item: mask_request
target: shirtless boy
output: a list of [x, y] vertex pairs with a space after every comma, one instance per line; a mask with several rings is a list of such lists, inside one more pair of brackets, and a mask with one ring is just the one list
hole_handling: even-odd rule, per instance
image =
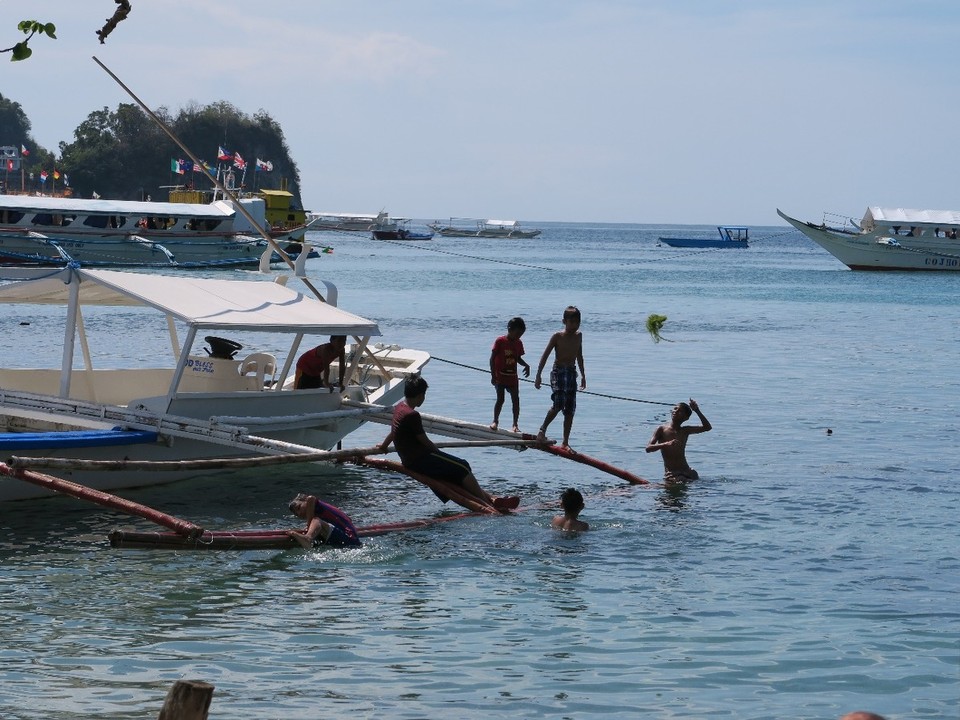
[[569, 438], [576, 409], [577, 377], [577, 367], [580, 374], [579, 390], [586, 390], [586, 382], [582, 346], [582, 336], [579, 330], [581, 322], [581, 313], [575, 306], [568, 306], [564, 312], [563, 317], [564, 329], [552, 335], [541, 358], [535, 378], [535, 388], [540, 389], [542, 382], [542, 373], [551, 352], [555, 352], [554, 364], [550, 376], [553, 406], [548, 410], [537, 436], [538, 442], [549, 442], [546, 435], [547, 428], [559, 412], [564, 412], [562, 447], [569, 448]]
[[573, 488], [569, 488], [562, 493], [561, 498], [561, 504], [564, 511], [564, 515], [558, 515], [554, 517], [551, 524], [552, 528], [567, 531], [585, 531], [589, 529], [589, 524], [577, 518], [584, 507], [584, 502], [582, 494], [577, 490]]
[[[672, 481], [679, 482], [697, 479], [699, 474], [689, 466], [685, 457], [685, 451], [687, 440], [690, 435], [710, 431], [713, 427], [700, 409], [696, 401], [690, 398], [689, 404], [682, 402], [673, 407], [670, 421], [658, 427], [646, 447], [646, 453], [661, 451], [664, 465], [664, 479], [668, 482]], [[689, 419], [695, 412], [701, 422], [701, 426], [683, 426], [682, 423]]]

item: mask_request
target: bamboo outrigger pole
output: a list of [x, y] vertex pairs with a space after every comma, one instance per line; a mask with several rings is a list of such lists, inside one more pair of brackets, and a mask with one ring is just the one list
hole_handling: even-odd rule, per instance
[[[389, 453], [394, 450], [384, 450], [379, 446], [328, 451], [302, 452], [291, 452], [287, 454], [249, 457], [217, 458], [175, 461], [142, 461], [125, 459], [111, 460], [95, 460], [67, 458], [15, 456], [9, 458], [8, 466], [16, 470], [30, 468], [95, 471], [142, 470], [158, 471], [213, 470], [259, 467], [312, 462], [332, 462]], [[512, 447], [533, 445], [530, 441], [519, 438], [511, 440], [449, 441], [433, 443], [440, 448], [487, 447]]]
[[144, 518], [172, 530], [179, 535], [189, 538], [199, 537], [205, 531], [202, 527], [188, 521], [182, 520], [144, 505], [63, 479], [23, 469], [15, 468], [0, 462], [0, 474], [35, 484], [53, 491]]

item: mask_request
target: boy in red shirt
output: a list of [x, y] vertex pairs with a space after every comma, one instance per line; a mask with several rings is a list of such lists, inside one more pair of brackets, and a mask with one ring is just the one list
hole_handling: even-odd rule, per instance
[[521, 338], [526, 329], [524, 319], [515, 316], [508, 322], [506, 335], [498, 337], [493, 344], [490, 360], [491, 382], [496, 390], [496, 400], [494, 408], [494, 419], [489, 428], [495, 431], [498, 427], [500, 413], [505, 400], [505, 393], [509, 393], [511, 398], [513, 419], [512, 432], [519, 433], [518, 421], [520, 411], [518, 365], [524, 368], [524, 377], [529, 377], [530, 367], [522, 358], [524, 350]]

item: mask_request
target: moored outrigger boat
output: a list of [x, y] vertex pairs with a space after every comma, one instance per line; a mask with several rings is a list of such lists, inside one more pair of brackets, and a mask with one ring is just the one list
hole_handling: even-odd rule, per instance
[[[55, 305], [63, 308], [63, 349], [58, 368], [0, 368], [0, 446], [6, 454], [103, 459], [179, 460], [285, 452], [268, 441], [292, 443], [316, 449], [328, 449], [364, 422], [365, 409], [345, 407], [347, 399], [389, 406], [401, 398], [406, 377], [419, 373], [430, 359], [426, 352], [370, 342], [381, 333], [376, 323], [335, 307], [336, 288], [327, 282], [327, 303], [286, 286], [287, 275], [276, 281], [215, 279], [69, 267], [59, 270], [15, 267], [3, 275], [17, 280], [0, 286], [0, 304]], [[158, 333], [167, 330], [172, 351], [166, 364], [142, 367], [99, 367], [105, 358], [116, 357], [116, 337], [100, 337], [107, 347], [91, 348], [87, 325], [97, 308], [130, 308], [138, 323], [155, 323]], [[304, 339], [333, 335], [351, 336], [343, 395], [323, 390], [294, 390], [292, 369]], [[66, 478], [103, 490], [170, 482], [192, 473], [139, 471], [102, 473], [66, 470]], [[255, 352], [234, 358], [242, 346], [232, 338], [262, 340], [264, 333], [290, 343], [282, 362], [271, 353]], [[48, 491], [6, 478], [0, 480], [0, 501], [34, 497]], [[38, 325], [35, 340], [42, 341], [50, 331]], [[24, 344], [24, 358], [37, 354]], [[200, 347], [204, 339], [211, 346], [204, 351]], [[75, 367], [75, 354], [83, 366]]]

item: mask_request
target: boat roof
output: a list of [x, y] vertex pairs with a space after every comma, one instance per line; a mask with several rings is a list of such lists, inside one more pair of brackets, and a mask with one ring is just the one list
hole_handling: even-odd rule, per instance
[[923, 210], [899, 208], [887, 208], [872, 206], [867, 208], [862, 224], [870, 225], [874, 222], [911, 224], [916, 225], [922, 224], [945, 225], [960, 225], [960, 212], [956, 211], [936, 210]]
[[0, 303], [68, 305], [72, 278], [80, 278], [80, 305], [119, 306], [147, 306], [163, 312], [199, 329], [226, 328], [242, 330], [330, 335], [381, 336], [377, 323], [353, 314], [276, 282], [256, 280], [231, 280], [183, 275], [173, 276], [99, 269], [69, 268], [52, 272], [47, 268], [4, 270], [5, 275], [23, 278], [23, 281], [0, 285]]
[[514, 220], [503, 220], [489, 219], [484, 221], [485, 224], [490, 226], [505, 227], [515, 227], [519, 225], [518, 221]]
[[92, 214], [194, 217], [230, 217], [235, 212], [228, 202], [218, 201], [208, 204], [132, 201], [25, 195], [0, 195], [0, 209], [8, 209], [29, 212], [45, 212], [59, 214], [77, 213]]
[[379, 216], [376, 214], [362, 214], [354, 213], [328, 212], [321, 211], [312, 213], [310, 214], [323, 218], [339, 218], [347, 220], [355, 220], [359, 219], [366, 220], [376, 220]]

